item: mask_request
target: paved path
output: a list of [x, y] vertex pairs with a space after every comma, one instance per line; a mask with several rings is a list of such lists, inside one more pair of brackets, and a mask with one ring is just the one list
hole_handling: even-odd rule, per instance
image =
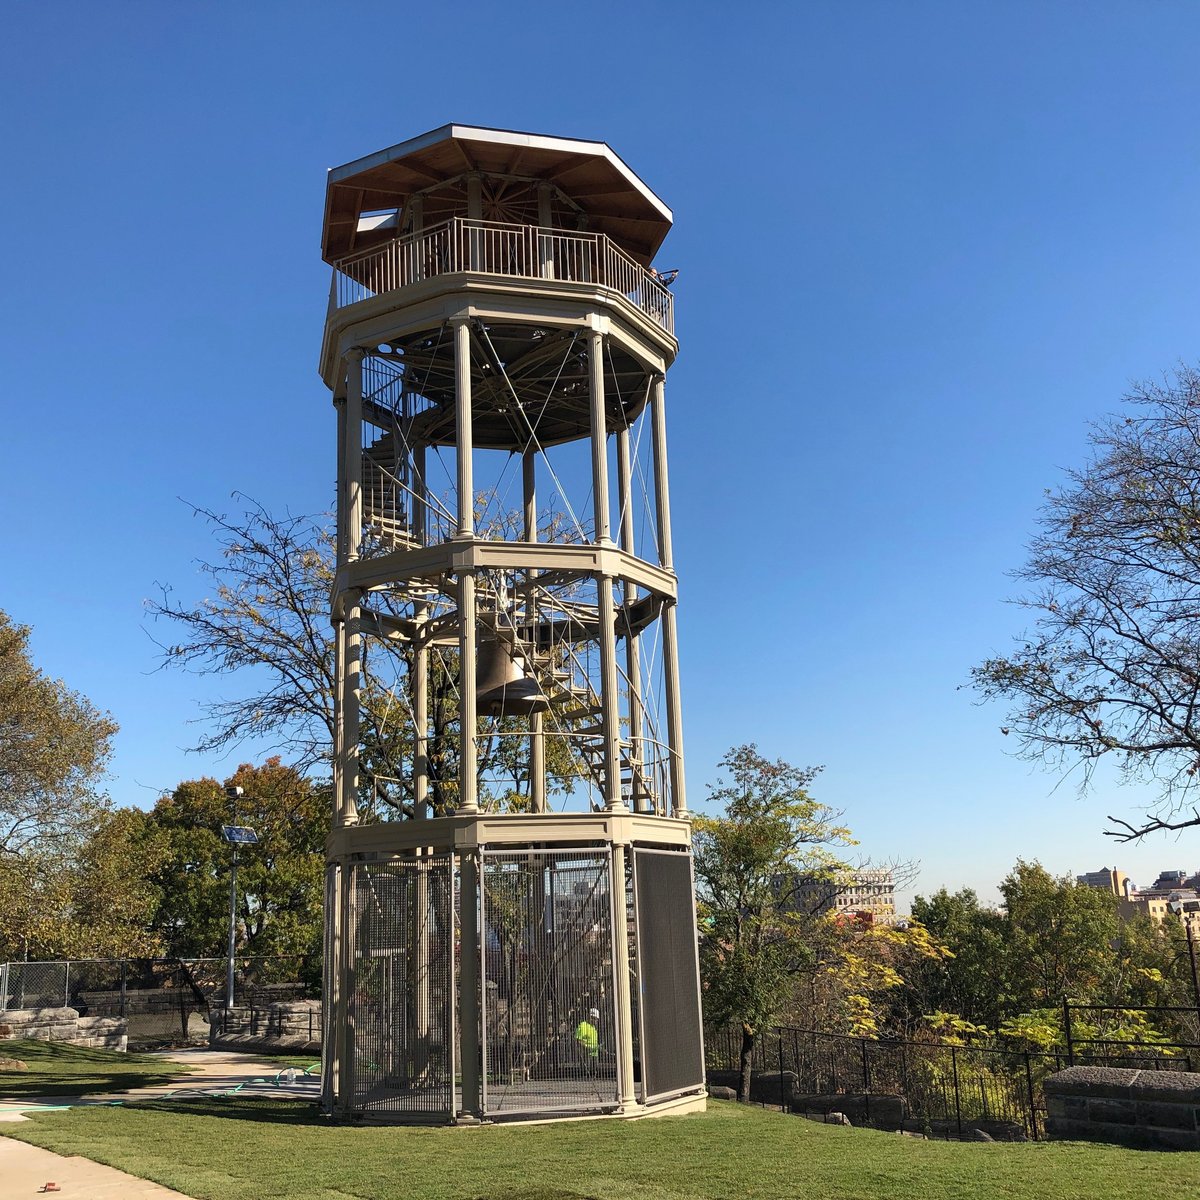
[[190, 1200], [180, 1193], [81, 1157], [66, 1157], [5, 1137], [0, 1138], [0, 1191], [6, 1200], [18, 1200], [41, 1195], [44, 1184], [56, 1183], [63, 1200]]
[[[197, 1069], [171, 1082], [117, 1093], [84, 1097], [0, 1098], [0, 1122], [17, 1122], [29, 1119], [23, 1114], [122, 1101], [194, 1099], [200, 1094], [213, 1094], [238, 1089], [237, 1095], [316, 1101], [319, 1094], [319, 1079], [297, 1073], [292, 1083], [280, 1076], [280, 1064], [255, 1060], [251, 1055], [202, 1049], [166, 1052], [161, 1056]], [[81, 1157], [67, 1157], [0, 1135], [0, 1195], [5, 1200], [19, 1200], [43, 1194], [44, 1184], [57, 1183], [63, 1200], [191, 1200], [180, 1193]]]

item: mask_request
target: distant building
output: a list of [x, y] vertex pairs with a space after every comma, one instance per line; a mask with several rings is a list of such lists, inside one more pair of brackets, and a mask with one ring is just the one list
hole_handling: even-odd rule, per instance
[[1200, 872], [1190, 875], [1185, 870], [1168, 870], [1160, 873], [1151, 887], [1139, 889], [1117, 867], [1076, 876], [1077, 883], [1118, 896], [1120, 913], [1125, 920], [1139, 914], [1147, 916], [1157, 925], [1169, 919], [1177, 920], [1196, 937], [1200, 937]]
[[1158, 891], [1168, 891], [1188, 886], [1188, 879], [1187, 872], [1183, 870], [1162, 871], [1149, 890]]
[[888, 868], [861, 868], [849, 872], [835, 881], [814, 879], [810, 882], [801, 882], [797, 895], [797, 905], [806, 911], [814, 913], [833, 913], [854, 916], [869, 916], [871, 920], [883, 924], [894, 924], [896, 919], [895, 884], [892, 870]]
[[1155, 925], [1161, 924], [1171, 913], [1167, 897], [1144, 893], [1139, 893], [1129, 898], [1121, 900], [1119, 907], [1120, 916], [1127, 921], [1138, 914], [1148, 916]]
[[1076, 882], [1081, 885], [1108, 892], [1122, 899], [1128, 900], [1134, 890], [1134, 886], [1126, 874], [1114, 866], [1112, 869], [1104, 868], [1098, 871], [1076, 876]]

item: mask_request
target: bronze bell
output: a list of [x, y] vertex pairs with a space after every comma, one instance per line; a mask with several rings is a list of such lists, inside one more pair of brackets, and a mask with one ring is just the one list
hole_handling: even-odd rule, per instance
[[548, 710], [549, 704], [536, 679], [526, 674], [518, 652], [496, 638], [481, 638], [478, 643], [476, 671], [476, 704], [478, 713], [501, 717], [510, 716], [528, 716]]

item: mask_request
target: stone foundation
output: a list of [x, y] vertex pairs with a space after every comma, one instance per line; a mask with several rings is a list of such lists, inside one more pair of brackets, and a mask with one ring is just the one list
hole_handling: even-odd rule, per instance
[[81, 1017], [75, 1008], [49, 1008], [7, 1010], [2, 1014], [3, 1024], [10, 1031], [6, 1036], [13, 1039], [27, 1039], [60, 1042], [124, 1052], [127, 1048], [127, 1024], [124, 1019], [112, 1017]]
[[1050, 1139], [1093, 1140], [1137, 1148], [1200, 1150], [1200, 1073], [1139, 1070], [1099, 1067], [1072, 1067], [1048, 1077], [1044, 1085], [1048, 1115], [1045, 1129]]
[[261, 1007], [236, 1007], [230, 1010], [214, 1009], [211, 1015], [209, 1041], [213, 1048], [266, 1051], [281, 1051], [319, 1055], [321, 1051], [322, 1013], [319, 999], [272, 1003]]

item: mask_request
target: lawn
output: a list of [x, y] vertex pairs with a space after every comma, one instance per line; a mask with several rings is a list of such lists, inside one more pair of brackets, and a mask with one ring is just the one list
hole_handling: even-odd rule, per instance
[[27, 1064], [28, 1071], [0, 1071], [0, 1096], [23, 1098], [42, 1096], [81, 1095], [99, 1094], [162, 1083], [190, 1072], [191, 1068], [156, 1056], [102, 1050], [62, 1043], [31, 1040], [5, 1040], [0, 1043], [0, 1057], [17, 1059]]
[[1195, 1155], [1141, 1152], [1081, 1144], [986, 1144], [934, 1142], [865, 1130], [820, 1125], [804, 1119], [719, 1101], [706, 1114], [622, 1123], [617, 1121], [470, 1128], [411, 1128], [330, 1124], [297, 1103], [229, 1099], [172, 1101], [38, 1115], [28, 1123], [0, 1127], [5, 1134], [69, 1155], [80, 1154], [159, 1182], [202, 1200], [553, 1200], [783, 1200], [802, 1197], [829, 1200], [1044, 1200], [1154, 1200], [1200, 1196], [1200, 1166]]

